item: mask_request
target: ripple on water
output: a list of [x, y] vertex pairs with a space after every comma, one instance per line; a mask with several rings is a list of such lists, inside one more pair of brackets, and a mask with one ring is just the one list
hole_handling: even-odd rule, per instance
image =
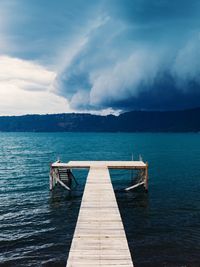
[[131, 173], [126, 171], [111, 171], [112, 179], [130, 247], [136, 267], [178, 267], [182, 266], [193, 267], [200, 266], [200, 200], [199, 196], [200, 188], [200, 170], [199, 166], [200, 152], [200, 142], [199, 135], [187, 134], [166, 134], [80, 133], [0, 133], [0, 266], [32, 267], [41, 266], [46, 267], [65, 266], [77, 218], [87, 172], [81, 171], [74, 172], [78, 179], [79, 185], [71, 196], [61, 189], [57, 189], [53, 193], [49, 193], [49, 163], [60, 157], [63, 161], [89, 159], [100, 160], [104, 159], [121, 160], [129, 160], [133, 151], [135, 159], [141, 153], [150, 165], [150, 188], [148, 196], [142, 192], [133, 192], [125, 193], [120, 190], [130, 184]]

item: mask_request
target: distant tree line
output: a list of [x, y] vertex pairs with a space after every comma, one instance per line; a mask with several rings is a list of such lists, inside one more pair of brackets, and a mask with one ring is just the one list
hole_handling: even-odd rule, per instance
[[42, 115], [7, 116], [0, 116], [0, 131], [7, 132], [200, 132], [200, 108], [195, 109], [176, 111], [133, 111], [124, 113], [118, 116], [111, 115], [105, 116], [86, 114], [80, 114], [76, 113], [64, 114]]

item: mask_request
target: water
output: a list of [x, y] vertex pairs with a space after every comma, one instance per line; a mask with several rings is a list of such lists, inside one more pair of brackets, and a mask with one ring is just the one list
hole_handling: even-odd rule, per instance
[[63, 161], [74, 160], [130, 160], [132, 151], [136, 160], [139, 154], [143, 155], [144, 160], [148, 160], [150, 167], [149, 172], [150, 178], [148, 196], [143, 192], [132, 192], [126, 193], [120, 190], [130, 185], [131, 176], [130, 171], [112, 171], [111, 175], [132, 255], [136, 267], [149, 267], [164, 266], [175, 267], [186, 266], [193, 267], [200, 266], [200, 145], [200, 134], [140, 134], [112, 133], [0, 133], [0, 266], [42, 266], [49, 267], [53, 266], [64, 267], [72, 238], [78, 213], [87, 173], [86, 171], [76, 171], [75, 174], [80, 184], [70, 196], [64, 189], [58, 188], [54, 193], [49, 192], [49, 180], [48, 175], [49, 163], [59, 158]]

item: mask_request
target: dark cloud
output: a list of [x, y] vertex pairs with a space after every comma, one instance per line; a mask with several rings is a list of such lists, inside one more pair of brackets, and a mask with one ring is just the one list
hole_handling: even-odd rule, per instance
[[100, 110], [105, 108], [124, 109], [175, 109], [188, 107], [199, 106], [200, 77], [200, 0], [178, 0], [174, 1], [164, 0], [109, 0], [87, 1], [77, 0], [71, 1], [37, 0], [31, 1], [19, 0], [18, 10], [22, 15], [20, 20], [18, 15], [13, 17], [10, 30], [14, 37], [14, 41], [24, 48], [13, 52], [22, 57], [39, 60], [50, 65], [55, 65], [58, 70], [55, 85], [58, 94], [67, 98], [72, 108], [76, 110]]
[[101, 9], [101, 13], [97, 15], [102, 16], [102, 23], [87, 35], [87, 41], [84, 46], [75, 56], [71, 62], [57, 79], [62, 82], [60, 84], [60, 93], [69, 99], [73, 108], [78, 109], [84, 107], [88, 109], [98, 109], [110, 107], [117, 109], [172, 109], [196, 106], [200, 105], [199, 101], [200, 81], [199, 77], [200, 71], [200, 55], [199, 51], [200, 41], [200, 20], [199, 22], [200, 5], [199, 1], [176, 1], [154, 0], [150, 1], [136, 0], [132, 1], [127, 0], [123, 1], [111, 1], [105, 2]]
[[121, 101], [114, 103], [113, 108], [125, 110], [134, 110], [132, 109], [141, 110], [167, 110], [188, 109], [194, 107], [199, 107], [200, 103], [199, 101], [200, 97], [200, 87], [196, 82], [192, 82], [188, 83], [187, 91], [178, 89], [174, 80], [174, 79], [167, 74], [160, 80], [156, 80], [152, 87], [141, 90], [140, 94], [136, 97], [134, 97]]

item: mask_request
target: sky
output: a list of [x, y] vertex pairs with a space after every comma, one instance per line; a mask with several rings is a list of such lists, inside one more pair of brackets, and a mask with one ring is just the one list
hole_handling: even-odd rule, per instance
[[42, 114], [51, 113], [78, 112], [87, 112], [101, 114], [116, 114], [130, 110], [173, 110], [200, 107], [200, 0], [194, 0], [95, 0], [4, 0], [0, 0], [0, 115]]

